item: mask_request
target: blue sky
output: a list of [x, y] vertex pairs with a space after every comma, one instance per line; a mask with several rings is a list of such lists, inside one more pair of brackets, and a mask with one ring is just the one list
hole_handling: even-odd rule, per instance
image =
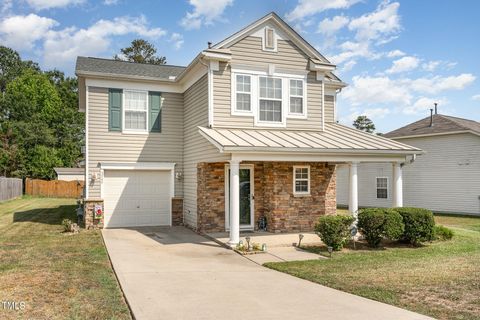
[[186, 65], [206, 46], [208, 41], [217, 42], [271, 11], [275, 11], [323, 54], [339, 67], [337, 73], [349, 86], [338, 96], [338, 114], [340, 122], [350, 124], [357, 115], [365, 114], [374, 120], [379, 132], [386, 132], [428, 115], [430, 107], [437, 101], [441, 113], [480, 121], [480, 43], [478, 39], [480, 32], [480, 1], [449, 1], [427, 0], [418, 1], [340, 0], [193, 0], [186, 1], [72, 0], [3, 0], [0, 4], [0, 43], [16, 49], [23, 57], [37, 61], [46, 69], [57, 68], [72, 76], [76, 55], [111, 57], [135, 38], [145, 38], [156, 45], [159, 54], [166, 56], [168, 64]]

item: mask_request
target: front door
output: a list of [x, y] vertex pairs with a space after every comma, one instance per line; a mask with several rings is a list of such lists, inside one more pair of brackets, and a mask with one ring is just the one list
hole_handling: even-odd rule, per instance
[[[243, 230], [252, 230], [254, 226], [253, 215], [253, 166], [247, 165], [241, 165], [239, 171], [239, 202], [240, 208], [239, 212], [240, 218], [240, 228]], [[226, 212], [229, 212], [226, 216], [226, 229], [229, 230], [230, 212], [230, 171], [228, 168], [226, 171], [226, 193], [227, 195]]]

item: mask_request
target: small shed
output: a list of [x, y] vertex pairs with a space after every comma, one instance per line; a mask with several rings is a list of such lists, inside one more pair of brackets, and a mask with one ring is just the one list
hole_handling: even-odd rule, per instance
[[54, 168], [55, 171], [57, 175], [57, 180], [68, 181], [84, 181], [85, 179], [85, 168]]

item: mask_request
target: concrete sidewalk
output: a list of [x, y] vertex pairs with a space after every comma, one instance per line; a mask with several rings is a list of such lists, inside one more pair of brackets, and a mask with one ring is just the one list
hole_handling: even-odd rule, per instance
[[329, 288], [285, 274], [262, 267], [219, 245], [182, 227], [166, 228], [116, 229], [102, 230], [109, 254], [123, 290], [136, 319], [312, 319], [350, 319], [355, 318], [387, 320], [392, 319], [431, 319], [418, 314]]

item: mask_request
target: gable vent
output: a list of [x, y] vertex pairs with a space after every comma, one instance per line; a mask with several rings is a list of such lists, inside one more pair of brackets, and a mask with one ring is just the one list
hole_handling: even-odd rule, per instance
[[270, 28], [265, 28], [265, 48], [267, 49], [271, 49], [271, 50], [275, 49], [274, 32], [274, 30]]

